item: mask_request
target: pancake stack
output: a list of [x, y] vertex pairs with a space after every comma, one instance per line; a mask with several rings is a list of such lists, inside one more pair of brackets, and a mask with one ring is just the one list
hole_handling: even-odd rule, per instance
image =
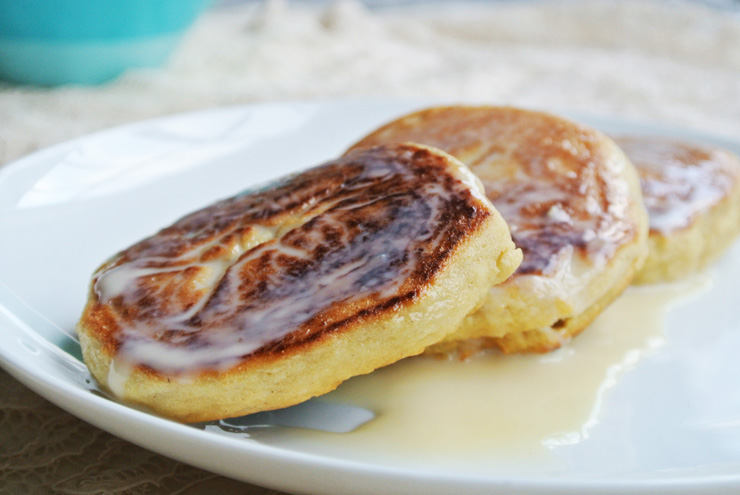
[[92, 276], [88, 301], [77, 327], [85, 361], [99, 385], [119, 398], [180, 422], [208, 421], [286, 407], [332, 390], [344, 380], [417, 354], [466, 358], [491, 348], [505, 352], [551, 352], [584, 330], [631, 283], [666, 282], [702, 268], [718, 257], [740, 231], [740, 161], [728, 151], [643, 136], [611, 138], [592, 128], [543, 112], [495, 106], [449, 106], [421, 110], [387, 123], [355, 143], [338, 159], [203, 208], [111, 257]]

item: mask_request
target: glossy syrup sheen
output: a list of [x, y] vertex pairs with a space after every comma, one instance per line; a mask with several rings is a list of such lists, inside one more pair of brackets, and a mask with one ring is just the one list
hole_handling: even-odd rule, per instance
[[361, 459], [383, 459], [388, 462], [416, 463], [423, 469], [454, 465], [455, 469], [481, 473], [506, 470], [513, 473], [520, 466], [540, 465], [544, 472], [562, 469], [562, 462], [557, 455], [557, 447], [587, 441], [591, 430], [598, 426], [600, 414], [609, 390], [644, 357], [660, 348], [666, 339], [665, 319], [670, 309], [711, 287], [709, 277], [699, 277], [684, 283], [631, 288], [596, 320], [588, 331], [578, 337], [567, 347], [546, 355], [513, 355], [483, 354], [464, 362], [429, 358], [410, 358], [365, 376], [355, 377], [327, 396], [327, 400], [364, 407], [376, 413], [376, 418], [350, 433], [333, 435], [307, 430], [294, 430], [293, 435], [321, 446], [329, 452]]
[[524, 259], [516, 274], [548, 274], [557, 269], [562, 260], [564, 250], [574, 249], [589, 261], [604, 262], [622, 245], [631, 241], [635, 235], [631, 193], [626, 182], [621, 177], [625, 164], [605, 142], [604, 136], [591, 129], [551, 115], [512, 108], [452, 106], [427, 109], [393, 121], [367, 136], [354, 145], [352, 149], [384, 143], [407, 140], [438, 147], [462, 160], [483, 182], [487, 195], [509, 225], [514, 243], [523, 250]]
[[728, 151], [716, 148], [679, 141], [674, 139], [657, 136], [623, 136], [616, 138], [617, 142], [637, 168], [640, 176], [644, 200], [648, 211], [651, 230], [665, 233], [689, 227], [697, 216], [705, 212], [715, 205], [732, 190], [740, 179], [740, 159]]
[[443, 153], [407, 144], [363, 151], [286, 179], [263, 190], [231, 198], [194, 213], [117, 255], [96, 274], [92, 288], [97, 301], [88, 316], [88, 322], [104, 321], [96, 329], [116, 355], [111, 370], [112, 378], [139, 364], [157, 372], [180, 374], [229, 369], [251, 354], [280, 353], [340, 328], [358, 318], [367, 318], [417, 297], [459, 243], [492, 212], [471, 173]]

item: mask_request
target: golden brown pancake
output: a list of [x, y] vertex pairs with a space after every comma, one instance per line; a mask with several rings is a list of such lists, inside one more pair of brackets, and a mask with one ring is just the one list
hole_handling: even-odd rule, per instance
[[635, 169], [612, 140], [596, 130], [549, 114], [513, 108], [484, 106], [451, 106], [423, 110], [400, 118], [376, 130], [353, 146], [354, 150], [385, 143], [409, 140], [441, 148], [467, 164], [483, 183], [487, 194], [509, 225], [515, 243], [524, 253], [522, 264], [511, 278], [490, 290], [481, 308], [465, 319], [461, 326], [442, 343], [431, 347], [430, 353], [457, 353], [463, 357], [482, 348], [495, 346], [506, 352], [545, 352], [556, 348], [586, 327], [630, 282], [646, 256], [647, 219]]
[[740, 233], [740, 159], [728, 150], [656, 136], [623, 136], [615, 139], [634, 164], [640, 175], [644, 200], [648, 211], [650, 227], [649, 240], [649, 255], [642, 269], [638, 272], [635, 282], [640, 284], [674, 281], [702, 269], [719, 257]]
[[277, 182], [265, 188], [242, 194], [197, 211], [115, 255], [93, 274], [89, 300], [78, 326], [84, 358], [97, 382], [122, 399], [145, 406], [165, 416], [188, 422], [218, 419], [289, 406], [334, 389], [342, 381], [420, 352], [443, 337], [471, 311], [492, 285], [509, 277], [521, 260], [503, 220], [487, 200], [477, 179], [458, 161], [439, 150], [412, 144], [399, 144], [363, 150]]

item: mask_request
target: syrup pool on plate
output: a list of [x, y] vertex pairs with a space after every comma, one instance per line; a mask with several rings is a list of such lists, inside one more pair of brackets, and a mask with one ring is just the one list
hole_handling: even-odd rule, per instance
[[383, 458], [388, 462], [418, 463], [420, 467], [446, 466], [481, 473], [494, 461], [497, 468], [536, 464], [545, 472], [561, 470], [562, 464], [555, 452], [558, 446], [574, 444], [588, 439], [590, 429], [598, 423], [604, 399], [610, 388], [644, 356], [658, 349], [666, 341], [665, 320], [670, 309], [709, 289], [711, 281], [706, 275], [678, 283], [631, 287], [601, 315], [586, 331], [559, 350], [543, 355], [518, 355], [482, 354], [464, 362], [423, 357], [410, 358], [363, 376], [353, 378], [321, 399], [366, 408], [374, 412], [375, 417], [353, 431], [339, 434], [298, 428], [291, 433], [292, 440], [320, 446], [325, 452], [359, 460]]

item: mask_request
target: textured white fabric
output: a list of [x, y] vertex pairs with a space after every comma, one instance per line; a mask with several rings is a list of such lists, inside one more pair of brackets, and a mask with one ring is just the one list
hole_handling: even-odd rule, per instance
[[[510, 104], [552, 110], [568, 109], [672, 124], [730, 137], [740, 134], [740, 13], [712, 9], [703, 4], [674, 1], [593, 1], [440, 3], [436, 2], [370, 10], [355, 1], [342, 1], [326, 5], [275, 1], [231, 5], [208, 12], [192, 29], [169, 65], [161, 70], [133, 72], [102, 87], [46, 89], [0, 85], [0, 165], [51, 144], [100, 129], [163, 114], [256, 101], [325, 98], [371, 95], [440, 97], [451, 102], [472, 101]], [[0, 371], [0, 492], [16, 494], [274, 493], [227, 480], [147, 452], [81, 422], [34, 395], [4, 373]]]

